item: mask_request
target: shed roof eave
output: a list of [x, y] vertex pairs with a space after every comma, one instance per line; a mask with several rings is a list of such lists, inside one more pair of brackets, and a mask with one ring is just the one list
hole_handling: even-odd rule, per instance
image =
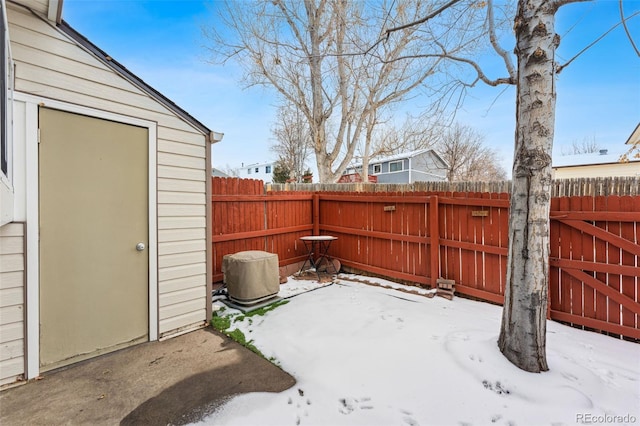
[[57, 28], [91, 53], [98, 59], [121, 76], [147, 94], [191, 125], [205, 136], [209, 142], [214, 143], [219, 142], [222, 138], [218, 137], [221, 133], [213, 131], [161, 93], [149, 85], [90, 41], [84, 36], [74, 29], [66, 22], [66, 21], [62, 20], [57, 26]]
[[56, 24], [60, 24], [61, 23], [63, 4], [64, 0], [49, 0], [47, 18], [48, 19]]

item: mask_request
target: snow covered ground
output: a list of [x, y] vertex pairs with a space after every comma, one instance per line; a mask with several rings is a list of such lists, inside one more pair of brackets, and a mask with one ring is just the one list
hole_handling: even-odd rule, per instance
[[[513, 366], [499, 352], [496, 342], [500, 327], [501, 307], [456, 297], [452, 302], [439, 297], [432, 298], [341, 279], [335, 284], [311, 291], [318, 283], [290, 279], [282, 288], [281, 295], [288, 296], [307, 291], [290, 298], [289, 303], [264, 314], [232, 323], [231, 329], [239, 328], [267, 358], [274, 357], [284, 370], [296, 377], [297, 385], [280, 394], [261, 393], [247, 394], [233, 398], [200, 423], [210, 425], [486, 425], [640, 424], [640, 345], [548, 322], [547, 354], [550, 371], [540, 374], [526, 373]], [[366, 278], [383, 286], [402, 288], [397, 284], [378, 279]], [[235, 313], [227, 307], [223, 314]]]

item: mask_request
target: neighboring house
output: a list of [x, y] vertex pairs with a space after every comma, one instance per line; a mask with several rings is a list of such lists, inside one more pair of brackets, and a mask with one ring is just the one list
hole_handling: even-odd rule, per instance
[[2, 119], [0, 197], [0, 386], [38, 377], [41, 372], [135, 344], [165, 338], [205, 326], [211, 317], [211, 248], [210, 180], [211, 144], [220, 140], [222, 135], [212, 131], [126, 69], [61, 20], [63, 0], [0, 0], [1, 15], [2, 77], [0, 112]]
[[212, 169], [212, 176], [215, 177], [230, 177], [228, 174], [221, 170], [214, 167]]
[[[411, 183], [421, 181], [442, 181], [446, 180], [447, 164], [433, 149], [423, 149], [415, 151], [399, 154], [382, 158], [374, 158], [370, 160], [368, 168], [369, 175], [377, 177], [377, 183]], [[362, 163], [348, 167], [342, 175], [350, 175], [362, 172]]]
[[635, 158], [629, 155], [629, 162], [621, 162], [621, 157], [629, 151], [636, 142], [640, 141], [640, 123], [634, 130], [626, 142], [625, 146], [617, 150], [602, 149], [598, 152], [582, 154], [559, 156], [553, 159], [553, 164], [552, 166], [554, 179], [578, 178], [587, 177], [611, 177], [640, 176], [640, 158]]
[[275, 165], [275, 162], [266, 162], [264, 163], [257, 163], [246, 165], [242, 164], [242, 166], [236, 169], [237, 177], [244, 178], [248, 178], [252, 179], [261, 180], [266, 184], [271, 183], [273, 178], [273, 173]]

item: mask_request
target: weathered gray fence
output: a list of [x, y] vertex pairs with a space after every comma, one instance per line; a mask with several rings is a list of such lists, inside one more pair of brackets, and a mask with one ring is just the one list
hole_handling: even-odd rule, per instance
[[[326, 192], [395, 192], [399, 193], [412, 192], [473, 192], [506, 193], [510, 192], [511, 181], [499, 181], [497, 182], [418, 182], [411, 184], [384, 184], [362, 183], [326, 184], [299, 184], [295, 183], [285, 184], [266, 184], [266, 191], [295, 191]], [[579, 196], [606, 196], [610, 195], [627, 196], [640, 195], [640, 177], [609, 177], [607, 178], [590, 178], [562, 179], [554, 180], [552, 184], [552, 197]]]

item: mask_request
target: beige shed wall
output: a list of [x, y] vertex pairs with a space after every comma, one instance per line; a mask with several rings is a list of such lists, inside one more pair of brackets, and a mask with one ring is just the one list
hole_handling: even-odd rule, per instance
[[40, 13], [45, 16], [47, 15], [49, 6], [49, 0], [19, 0], [20, 2], [34, 11]]
[[25, 266], [24, 223], [11, 223], [0, 227], [0, 386], [13, 382], [22, 377], [25, 371], [24, 351], [25, 347], [25, 309], [24, 302]]
[[160, 103], [112, 70], [53, 26], [22, 8], [12, 5], [8, 12], [10, 36], [13, 56], [16, 64], [16, 91], [156, 122], [158, 139], [158, 180], [157, 185], [158, 217], [159, 337], [203, 324], [206, 319], [206, 231], [205, 227], [206, 195], [206, 140], [204, 135]]
[[633, 162], [629, 163], [606, 164], [596, 165], [592, 165], [565, 167], [554, 168], [554, 179], [562, 179], [587, 177], [591, 178], [600, 177], [609, 177], [640, 176], [640, 162]]

